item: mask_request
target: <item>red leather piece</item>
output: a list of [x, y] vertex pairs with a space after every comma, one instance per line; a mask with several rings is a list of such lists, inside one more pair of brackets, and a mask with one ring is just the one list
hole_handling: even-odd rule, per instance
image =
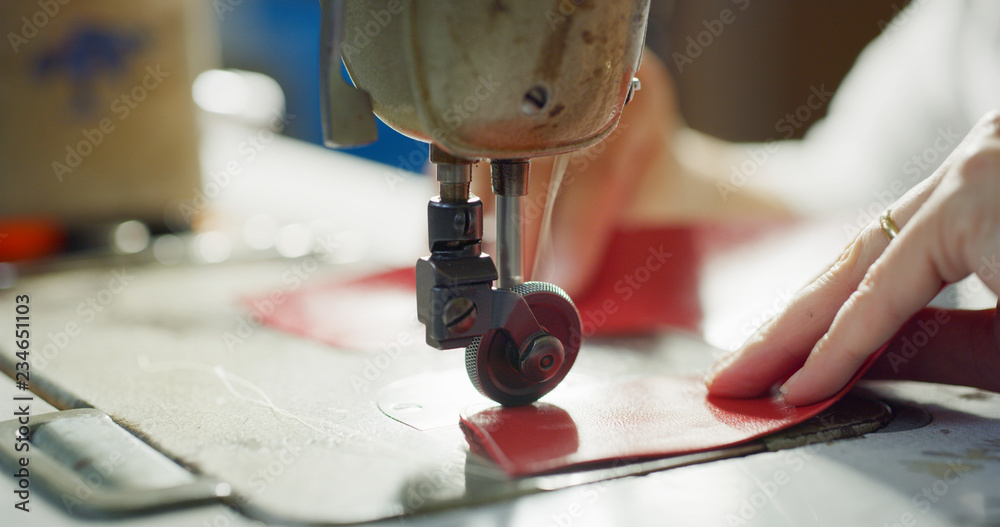
[[[701, 314], [698, 298], [697, 274], [700, 263], [697, 235], [699, 231], [694, 227], [621, 230], [612, 237], [605, 262], [594, 285], [574, 301], [580, 313], [585, 337], [651, 331], [666, 327], [677, 327], [690, 330], [697, 329]], [[350, 281], [337, 280], [306, 285], [299, 291], [286, 295], [275, 310], [256, 309], [253, 301], [247, 303], [270, 326], [312, 338], [340, 348], [377, 351], [402, 335], [410, 341], [423, 341], [423, 329], [416, 321], [415, 278], [413, 267], [389, 271]]]
[[258, 307], [267, 303], [267, 298], [247, 302], [249, 308], [262, 315], [263, 323], [272, 327], [318, 340], [340, 348], [364, 351], [378, 351], [390, 345], [405, 346], [415, 342], [423, 342], [423, 327], [416, 319], [415, 276], [412, 267], [380, 273], [349, 281], [339, 280], [307, 284], [299, 291], [286, 295], [275, 309], [269, 310]]
[[709, 397], [701, 379], [650, 377], [550, 393], [543, 401], [527, 407], [470, 407], [461, 412], [461, 424], [472, 450], [488, 457], [511, 476], [525, 476], [625, 462], [632, 462], [717, 449], [735, 445], [785, 429], [817, 415], [843, 396], [878, 356], [880, 349], [859, 371], [846, 387], [828, 400], [808, 406], [797, 407], [789, 405], [778, 396], [753, 399], [732, 399]]
[[610, 241], [606, 256], [593, 284], [574, 300], [580, 314], [584, 336], [649, 332], [668, 327], [696, 330], [701, 320], [701, 310], [698, 292], [698, 276], [702, 261], [700, 244], [701, 230], [694, 227], [682, 227], [636, 228], [616, 231]]

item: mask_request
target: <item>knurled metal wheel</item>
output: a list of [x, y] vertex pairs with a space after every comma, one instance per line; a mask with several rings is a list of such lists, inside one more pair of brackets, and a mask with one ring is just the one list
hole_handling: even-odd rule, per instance
[[557, 372], [550, 379], [540, 382], [534, 381], [525, 376], [516, 365], [517, 349], [506, 332], [499, 328], [490, 329], [466, 348], [466, 369], [472, 383], [480, 393], [505, 406], [518, 406], [530, 404], [555, 388], [563, 379], [572, 367], [580, 348], [582, 335], [580, 318], [574, 304], [563, 290], [551, 284], [542, 282], [526, 282], [510, 289], [525, 300], [542, 329], [559, 340], [563, 346], [564, 358]]

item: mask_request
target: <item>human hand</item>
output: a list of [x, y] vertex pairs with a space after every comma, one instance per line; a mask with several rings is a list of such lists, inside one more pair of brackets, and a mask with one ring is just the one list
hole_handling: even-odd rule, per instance
[[[879, 376], [968, 385], [1000, 392], [1000, 322], [994, 309], [979, 311], [947, 311], [922, 308], [946, 285], [975, 273], [992, 292], [1000, 294], [1000, 162], [1000, 112], [992, 112], [979, 121], [963, 141], [934, 174], [891, 206], [891, 216], [899, 228], [899, 234], [890, 244], [877, 220], [865, 227], [833, 266], [800, 292], [785, 311], [764, 326], [738, 351], [722, 359], [713, 369], [706, 382], [711, 395], [730, 397], [755, 397], [768, 393], [777, 383], [787, 402], [801, 406], [825, 399], [840, 390], [874, 351], [892, 338], [888, 348], [872, 369]], [[915, 350], [913, 344], [918, 331], [923, 331], [922, 346]]]

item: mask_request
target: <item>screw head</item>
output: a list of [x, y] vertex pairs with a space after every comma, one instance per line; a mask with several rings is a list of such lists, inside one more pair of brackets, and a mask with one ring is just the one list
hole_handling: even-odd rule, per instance
[[559, 370], [565, 358], [564, 346], [559, 339], [551, 335], [545, 334], [531, 340], [521, 357], [519, 368], [522, 374], [529, 379], [536, 382], [543, 382], [554, 377]]
[[453, 218], [453, 226], [456, 232], [465, 235], [471, 234], [473, 229], [473, 217], [471, 211], [467, 210], [462, 210], [455, 214]]
[[459, 297], [451, 300], [446, 304], [442, 313], [442, 320], [446, 327], [452, 332], [458, 334], [463, 334], [469, 331], [475, 323], [477, 315], [477, 308], [474, 302], [470, 299], [466, 297]]
[[522, 100], [521, 108], [523, 113], [527, 115], [533, 115], [541, 111], [546, 105], [548, 101], [548, 90], [543, 86], [537, 85], [530, 88], [525, 94]]

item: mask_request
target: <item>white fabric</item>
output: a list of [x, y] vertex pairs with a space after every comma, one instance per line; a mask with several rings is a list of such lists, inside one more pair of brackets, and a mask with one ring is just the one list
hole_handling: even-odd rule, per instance
[[782, 142], [779, 150], [771, 156], [757, 176], [750, 178], [750, 185], [780, 197], [803, 214], [820, 214], [847, 210], [865, 216], [887, 205], [935, 170], [981, 116], [991, 109], [1000, 108], [1000, 3], [995, 0], [916, 0], [887, 25], [881, 36], [867, 47], [834, 97], [827, 117], [815, 125], [801, 142]]

